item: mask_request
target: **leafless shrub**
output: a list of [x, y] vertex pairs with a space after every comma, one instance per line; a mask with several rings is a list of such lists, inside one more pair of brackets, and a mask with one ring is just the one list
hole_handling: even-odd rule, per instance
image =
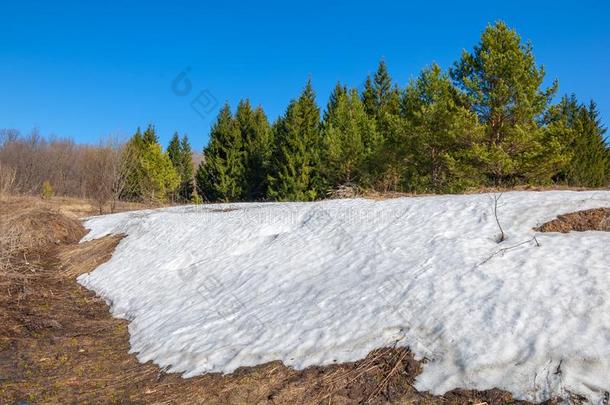
[[109, 137], [103, 141], [96, 147], [90, 148], [84, 153], [85, 161], [83, 169], [85, 178], [87, 194], [96, 204], [101, 215], [103, 212], [103, 207], [110, 202], [110, 211], [114, 212], [118, 200], [125, 188], [131, 164], [134, 160], [129, 158], [130, 149], [126, 147], [113, 137]]
[[0, 201], [12, 193], [16, 178], [16, 170], [9, 166], [0, 162]]

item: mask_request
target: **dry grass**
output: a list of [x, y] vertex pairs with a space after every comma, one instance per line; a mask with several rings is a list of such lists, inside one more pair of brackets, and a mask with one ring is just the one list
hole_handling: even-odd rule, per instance
[[[466, 190], [463, 194], [501, 193], [515, 191], [550, 191], [559, 190], [580, 191], [603, 190], [610, 190], [610, 187], [604, 187], [595, 189], [579, 187], [574, 187], [557, 185], [549, 186], [535, 186], [523, 185], [525, 186], [507, 187], [479, 187]], [[433, 196], [440, 194], [428, 193], [418, 193], [396, 192], [380, 192], [373, 190], [363, 190], [360, 196], [364, 198], [375, 200], [385, 200], [394, 198], [411, 197]]]
[[608, 208], [599, 208], [586, 210], [560, 215], [555, 219], [547, 222], [535, 229], [536, 231], [545, 232], [554, 232], [567, 233], [572, 231], [576, 231], [580, 232], [593, 230], [610, 232], [610, 207]]
[[129, 336], [126, 322], [111, 317], [105, 302], [74, 282], [77, 275], [91, 271], [109, 258], [122, 237], [111, 236], [81, 244], [74, 243], [85, 233], [76, 217], [88, 214], [86, 203], [67, 200], [65, 206], [48, 206], [58, 202], [25, 204], [0, 203], [4, 230], [12, 234], [4, 243], [12, 249], [4, 251], [8, 260], [3, 272], [0, 302], [0, 404], [8, 404], [23, 400], [38, 404], [107, 404], [315, 404], [392, 403], [501, 404], [516, 403], [508, 393], [496, 389], [483, 392], [456, 390], [439, 397], [417, 392], [412, 385], [422, 366], [406, 348], [386, 348], [373, 351], [366, 358], [356, 362], [297, 370], [284, 366], [279, 360], [255, 367], [242, 368], [230, 375], [210, 374], [188, 379], [176, 374], [167, 374], [151, 363], [141, 364], [129, 352]]

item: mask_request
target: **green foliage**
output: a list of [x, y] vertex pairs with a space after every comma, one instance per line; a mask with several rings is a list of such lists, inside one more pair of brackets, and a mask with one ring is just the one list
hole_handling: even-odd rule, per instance
[[163, 152], [161, 146], [157, 143], [146, 143], [141, 151], [139, 162], [144, 175], [141, 180], [141, 186], [142, 196], [145, 200], [156, 201], [166, 201], [168, 197], [180, 184], [180, 178], [167, 154]]
[[342, 87], [338, 85], [330, 98], [323, 123], [323, 156], [322, 169], [325, 180], [332, 188], [343, 184], [362, 181], [367, 162], [380, 144], [380, 138], [377, 132], [374, 118], [370, 117], [366, 112], [357, 90], [353, 89], [348, 92]]
[[[547, 109], [549, 101], [557, 89], [557, 83], [547, 89], [541, 89], [544, 76], [544, 68], [536, 66], [532, 50], [531, 44], [522, 44], [518, 34], [501, 21], [488, 27], [482, 35], [481, 40], [472, 53], [464, 52], [460, 61], [456, 63], [451, 71], [451, 75], [457, 86], [465, 92], [473, 111], [477, 113], [486, 130], [486, 147], [479, 146], [478, 151], [483, 171], [494, 185], [505, 184], [509, 185], [530, 180], [541, 181], [550, 181], [553, 174], [552, 170], [565, 160], [557, 140], [551, 139], [551, 144], [545, 144], [549, 134], [539, 128], [538, 121]], [[541, 168], [542, 160], [545, 164]]]
[[187, 137], [185, 134], [180, 140], [178, 133], [174, 133], [167, 148], [167, 153], [170, 160], [180, 179], [180, 183], [174, 194], [173, 199], [178, 201], [187, 202], [191, 200], [194, 189], [194, 169], [192, 161], [192, 151]]
[[601, 123], [596, 105], [592, 100], [588, 106], [580, 104], [574, 94], [569, 97], [564, 96], [559, 104], [551, 109], [547, 118], [550, 123], [548, 127], [557, 133], [561, 134], [561, 138], [569, 153], [569, 159], [563, 168], [555, 176], [557, 180], [572, 186], [597, 187], [606, 185], [610, 177], [610, 159], [607, 146], [604, 140], [604, 134], [606, 130]]
[[181, 161], [179, 174], [180, 176], [179, 197], [184, 201], [189, 201], [195, 192], [194, 179], [194, 169], [192, 151], [187, 135], [185, 134], [182, 138], [180, 144], [180, 153]]
[[126, 186], [122, 197], [127, 199], [159, 202], [166, 201], [179, 185], [180, 181], [179, 175], [173, 166], [168, 153], [164, 153], [160, 145], [152, 140], [157, 139], [153, 125], [147, 128], [143, 137], [139, 129], [126, 145], [123, 159], [130, 161], [125, 164], [130, 169], [126, 175]]
[[154, 126], [151, 124], [149, 124], [142, 137], [145, 144], [159, 144], [158, 140]]
[[422, 72], [418, 79], [410, 84], [405, 92], [402, 102], [403, 115], [410, 123], [408, 138], [403, 141], [402, 148], [410, 149], [411, 164], [406, 173], [407, 188], [412, 191], [425, 192], [458, 192], [469, 186], [474, 186], [480, 183], [474, 146], [482, 141], [482, 129], [475, 114], [466, 106], [464, 98], [452, 84], [448, 76], [442, 72], [439, 66], [435, 64]]
[[391, 76], [389, 74], [385, 61], [381, 60], [379, 64], [373, 80], [368, 76], [362, 96], [362, 100], [366, 111], [371, 117], [380, 118], [384, 113], [397, 114], [399, 106], [399, 90], [393, 85]]
[[43, 199], [49, 199], [54, 196], [54, 191], [51, 184], [48, 180], [45, 180], [42, 185], [41, 195]]
[[244, 152], [242, 146], [243, 142], [239, 127], [233, 117], [229, 105], [225, 104], [221, 110], [211, 131], [209, 144], [204, 151], [204, 159], [199, 166], [195, 175], [198, 194], [208, 201], [234, 201], [241, 200], [243, 195], [243, 178], [245, 170], [244, 163]]
[[267, 179], [272, 149], [272, 143], [271, 130], [266, 115], [260, 106], [253, 110], [248, 100], [242, 100], [238, 105], [235, 118], [241, 135], [243, 148], [243, 158], [244, 174], [242, 180], [243, 199], [250, 201], [266, 199]]
[[179, 172], [182, 164], [182, 159], [180, 145], [180, 140], [179, 136], [177, 132], [175, 132], [172, 137], [166, 151], [167, 151], [168, 156], [176, 170]]
[[[252, 108], [248, 100], [239, 101], [234, 117], [228, 105], [223, 108], [214, 124], [204, 158], [196, 173], [197, 193], [179, 191], [182, 199], [196, 201], [200, 196], [209, 201], [276, 200], [311, 200], [323, 197], [328, 189], [348, 183], [362, 187], [372, 187], [381, 191], [443, 192], [460, 192], [468, 188], [488, 185], [545, 184], [556, 182], [593, 187], [608, 183], [610, 176], [610, 151], [603, 139], [604, 132], [595, 105], [581, 106], [573, 95], [554, 106], [549, 105], [558, 83], [543, 89], [544, 69], [536, 64], [531, 44], [522, 42], [516, 32], [501, 21], [487, 27], [472, 52], [465, 52], [446, 74], [437, 64], [427, 68], [403, 90], [393, 82], [383, 59], [374, 74], [366, 79], [362, 95], [338, 83], [330, 95], [322, 122], [310, 80], [298, 98], [290, 102], [284, 114], [270, 127], [262, 108]], [[168, 149], [168, 156], [183, 182], [192, 176], [184, 156], [191, 153], [174, 135]], [[131, 143], [138, 148], [157, 141], [154, 128], [149, 126], [143, 135], [138, 131]]]
[[270, 168], [268, 195], [271, 198], [282, 201], [292, 200], [303, 201], [312, 200], [320, 196], [323, 187], [319, 171], [321, 148], [322, 144], [320, 126], [320, 113], [315, 101], [315, 96], [310, 79], [299, 98], [291, 102], [284, 116], [275, 123], [273, 129], [276, 148], [272, 156]]
[[193, 204], [198, 205], [203, 203], [203, 201], [202, 197], [195, 192], [194, 192], [191, 197], [191, 198], [190, 202]]

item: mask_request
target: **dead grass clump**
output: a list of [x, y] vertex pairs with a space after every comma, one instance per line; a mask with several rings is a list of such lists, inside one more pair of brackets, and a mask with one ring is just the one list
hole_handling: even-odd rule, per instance
[[82, 274], [93, 271], [97, 267], [110, 259], [114, 250], [124, 235], [110, 235], [102, 238], [89, 241], [76, 245], [69, 245], [59, 250], [56, 256], [62, 275], [69, 277], [75, 278]]
[[74, 243], [81, 239], [86, 233], [80, 222], [77, 218], [71, 218], [51, 209], [42, 207], [33, 207], [3, 212], [0, 221], [0, 233], [10, 235], [10, 243], [15, 244], [23, 251], [27, 251], [44, 248], [50, 244], [61, 244]]
[[555, 219], [545, 223], [534, 230], [542, 232], [554, 232], [567, 233], [573, 231], [610, 231], [610, 208], [597, 208], [560, 215]]

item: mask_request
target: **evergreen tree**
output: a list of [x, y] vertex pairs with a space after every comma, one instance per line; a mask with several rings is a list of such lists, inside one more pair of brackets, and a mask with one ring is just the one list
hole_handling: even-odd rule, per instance
[[322, 167], [325, 180], [332, 188], [350, 182], [361, 182], [368, 160], [377, 149], [380, 140], [376, 130], [375, 120], [366, 113], [364, 105], [355, 89], [348, 92], [342, 87], [338, 85], [329, 101], [323, 124], [324, 149]]
[[333, 90], [330, 95], [326, 110], [324, 112], [323, 121], [327, 121], [329, 117], [328, 116], [333, 114], [337, 104], [339, 98], [343, 93], [343, 95], [347, 93], [347, 88], [343, 85], [338, 82]]
[[146, 130], [145, 130], [142, 138], [143, 138], [144, 143], [149, 144], [159, 144], [154, 125], [150, 124], [149, 125]]
[[157, 139], [151, 124], [143, 137], [139, 128], [127, 144], [124, 153], [124, 159], [130, 159], [126, 166], [130, 169], [127, 175], [126, 185], [122, 197], [128, 199], [150, 201], [165, 201], [171, 193], [175, 190], [179, 183], [179, 175], [173, 166], [168, 154], [163, 152], [161, 146], [155, 142], [150, 142], [151, 139]]
[[550, 99], [556, 91], [557, 83], [546, 89], [541, 89], [544, 73], [544, 68], [536, 66], [531, 45], [522, 43], [517, 33], [501, 21], [487, 27], [482, 35], [481, 40], [472, 53], [464, 52], [460, 61], [455, 64], [451, 71], [451, 75], [456, 85], [466, 93], [472, 108], [486, 127], [487, 145], [478, 149], [482, 169], [494, 184], [511, 184], [530, 181], [537, 182], [548, 181], [566, 159], [561, 153], [561, 144], [559, 140], [552, 137], [552, 132], [544, 131], [539, 127], [539, 121], [547, 109]]
[[392, 79], [388, 71], [384, 60], [382, 59], [379, 64], [373, 80], [368, 76], [365, 82], [365, 87], [362, 96], [362, 100], [367, 114], [378, 119], [382, 118], [385, 113], [394, 114], [398, 114], [400, 95], [399, 89], [392, 83]]
[[[478, 123], [477, 116], [468, 108], [463, 97], [451, 82], [449, 77], [443, 73], [438, 65], [434, 64], [429, 68], [424, 69], [417, 80], [408, 86], [402, 103], [403, 114], [410, 124], [408, 138], [403, 143], [403, 147], [411, 150], [412, 157], [411, 164], [406, 168], [406, 181], [410, 190], [423, 192], [456, 192], [479, 183], [473, 146], [482, 141], [482, 128]], [[402, 151], [405, 155], [410, 152]]]
[[180, 140], [179, 136], [177, 132], [175, 132], [170, 140], [170, 143], [168, 144], [167, 151], [168, 156], [172, 163], [175, 169], [179, 172], [181, 172], [182, 160], [181, 152], [180, 147]]
[[236, 120], [242, 137], [244, 174], [242, 179], [243, 183], [243, 199], [251, 201], [264, 199], [266, 197], [268, 168], [272, 148], [271, 137], [271, 130], [266, 116], [260, 106], [253, 110], [248, 100], [242, 100], [238, 105], [236, 116]]
[[197, 169], [196, 178], [197, 191], [206, 201], [232, 201], [241, 200], [243, 193], [243, 177], [244, 173], [242, 139], [239, 128], [231, 113], [229, 105], [225, 104], [221, 110], [212, 128], [208, 145], [204, 151], [204, 159]]
[[577, 97], [573, 94], [569, 96], [564, 96], [558, 104], [552, 107], [546, 117], [547, 129], [555, 132], [562, 141], [566, 149], [569, 158], [565, 165], [554, 177], [555, 181], [565, 183], [572, 186], [597, 187], [605, 185], [610, 175], [607, 147], [604, 140], [605, 129], [601, 124], [595, 103], [591, 102], [588, 107], [578, 102]]
[[[167, 149], [167, 153], [170, 160], [175, 170], [181, 178], [182, 168], [182, 158], [180, 148], [180, 141], [179, 136], [176, 131], [170, 140]], [[173, 201], [180, 199], [180, 186], [172, 196]]]
[[280, 201], [293, 200], [312, 200], [320, 195], [322, 186], [319, 174], [320, 152], [322, 144], [320, 126], [320, 113], [315, 101], [315, 94], [309, 79], [299, 98], [290, 103], [284, 116], [279, 119], [274, 125], [274, 135], [276, 146], [273, 155], [270, 169], [268, 193], [269, 197]]
[[167, 154], [163, 152], [161, 146], [157, 143], [146, 143], [141, 151], [140, 160], [140, 164], [143, 175], [141, 180], [140, 189], [142, 194], [141, 196], [144, 200], [153, 201], [166, 201], [169, 195], [173, 193], [180, 184], [180, 178]]
[[180, 144], [180, 156], [181, 160], [180, 169], [180, 173], [181, 183], [179, 187], [179, 195], [182, 201], [189, 201], [193, 200], [194, 194], [194, 169], [192, 157], [192, 150], [186, 133], [182, 138]]

